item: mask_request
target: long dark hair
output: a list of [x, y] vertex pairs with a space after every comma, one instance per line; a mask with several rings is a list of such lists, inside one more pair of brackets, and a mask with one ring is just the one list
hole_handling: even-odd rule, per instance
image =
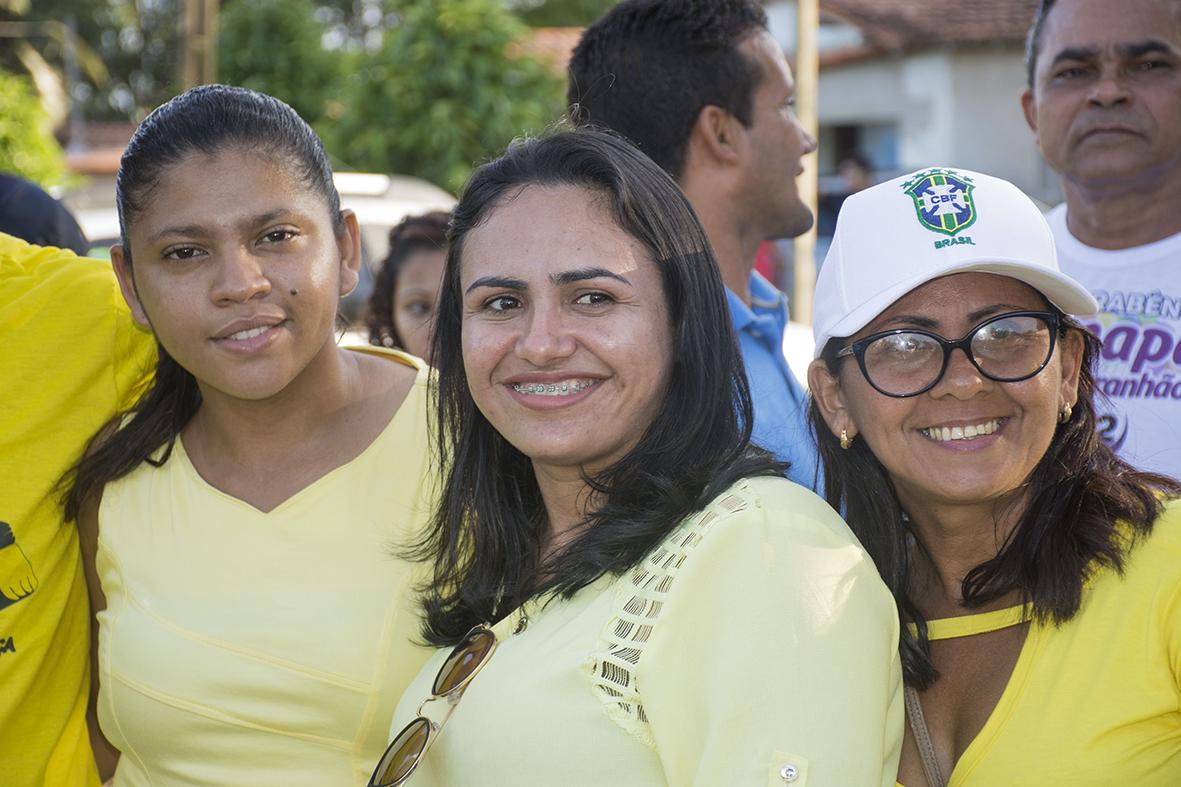
[[[319, 138], [294, 110], [280, 100], [248, 89], [209, 84], [189, 90], [154, 110], [139, 126], [123, 154], [116, 182], [116, 197], [125, 262], [129, 270], [134, 265], [128, 231], [172, 166], [194, 152], [209, 155], [235, 148], [283, 162], [314, 192], [322, 195], [337, 233], [344, 232], [339, 199], [328, 160]], [[158, 466], [167, 461], [178, 434], [200, 406], [201, 396], [196, 379], [175, 361], [158, 342], [158, 360], [152, 384], [129, 412], [135, 416], [86, 456], [62, 481], [69, 489], [64, 500], [67, 519], [75, 518], [84, 502], [111, 481], [124, 476], [145, 461]], [[163, 447], [162, 455], [152, 458]]]
[[[1028, 477], [1028, 505], [996, 556], [974, 567], [964, 578], [961, 590], [964, 606], [973, 609], [1017, 590], [1038, 621], [1062, 624], [1079, 612], [1084, 581], [1097, 566], [1121, 571], [1130, 543], [1116, 523], [1128, 523], [1134, 538], [1150, 533], [1163, 504], [1159, 494], [1181, 494], [1181, 486], [1174, 479], [1134, 469], [1101, 441], [1096, 428], [1094, 368], [1099, 358], [1099, 341], [1073, 319], [1059, 312], [1061, 332], [1078, 331], [1084, 342], [1077, 401], [1067, 422], [1058, 425], [1049, 448]], [[908, 594], [916, 551], [925, 548], [905, 516], [887, 472], [863, 440], [855, 440], [849, 450], [841, 449], [813, 400], [808, 414], [822, 460], [827, 501], [844, 514], [895, 597], [901, 619], [900, 652], [906, 682], [922, 690], [939, 677], [930, 659], [926, 620]], [[840, 360], [835, 355], [849, 340], [834, 337], [821, 354], [831, 375], [838, 375]]]
[[397, 289], [397, 280], [401, 268], [410, 257], [420, 251], [444, 251], [450, 214], [443, 211], [432, 211], [424, 214], [406, 217], [389, 232], [389, 250], [376, 277], [368, 308], [367, 321], [370, 343], [377, 346], [400, 348], [405, 348], [403, 337], [398, 336], [393, 311], [393, 302]]
[[[678, 523], [740, 477], [781, 473], [783, 466], [749, 444], [752, 404], [716, 261], [702, 229], [685, 197], [668, 175], [626, 141], [606, 132], [582, 129], [515, 143], [502, 157], [477, 169], [453, 213], [449, 250], [432, 350], [437, 366], [435, 442], [440, 455], [450, 458], [440, 504], [418, 554], [433, 561], [434, 575], [425, 587], [425, 638], [437, 645], [453, 644], [476, 622], [493, 620], [529, 597], [548, 592], [568, 597], [606, 573], [619, 573], [634, 565]], [[600, 195], [617, 225], [642, 244], [659, 268], [673, 332], [673, 367], [663, 408], [628, 455], [587, 483], [603, 505], [587, 515], [584, 530], [541, 567], [540, 545], [547, 523], [531, 460], [507, 442], [485, 418], [472, 399], [463, 368], [460, 274], [466, 237], [507, 197], [533, 186], [579, 186]]]

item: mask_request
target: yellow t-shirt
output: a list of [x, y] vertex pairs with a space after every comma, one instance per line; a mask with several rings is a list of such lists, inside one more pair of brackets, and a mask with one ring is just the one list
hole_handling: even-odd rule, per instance
[[428, 370], [419, 359], [393, 351], [367, 347], [364, 352], [388, 357], [419, 369], [416, 382], [388, 425], [360, 455], [310, 484], [267, 513], [208, 485], [193, 467], [179, 439], [162, 467], [145, 464], [105, 487], [100, 508], [96, 567], [108, 605], [98, 616], [100, 689], [96, 710], [104, 733], [121, 754], [114, 784], [120, 786], [342, 787], [365, 784], [382, 751], [394, 706], [431, 651], [416, 644], [421, 624], [411, 590], [417, 579], [412, 564], [396, 558], [396, 550], [423, 527], [429, 512]]
[[[780, 477], [741, 480], [675, 529], [642, 563], [620, 577], [606, 576], [566, 600], [533, 600], [492, 627], [500, 644], [466, 690], [409, 784], [413, 787], [555, 787], [690, 787], [865, 787], [894, 784], [902, 736], [903, 714], [895, 606], [877, 571], [838, 515], [814, 494]], [[443, 649], [427, 663], [398, 705], [391, 736], [414, 717], [449, 649]], [[446, 701], [426, 703], [426, 716], [441, 718]]]
[[72, 252], [34, 246], [0, 233], [0, 523], [0, 642], [0, 783], [14, 787], [71, 787], [98, 784], [84, 718], [88, 689], [89, 608], [74, 525], [63, 521], [55, 484], [80, 457], [89, 439], [116, 411], [130, 404], [130, 394], [155, 366], [153, 337], [135, 327], [107, 262], [76, 257]]
[[[961, 756], [949, 778], [949, 787], [1040, 787], [1066, 785], [1073, 787], [1175, 787], [1181, 784], [1181, 500], [1173, 500], [1156, 523], [1152, 534], [1135, 545], [1127, 557], [1123, 576], [1106, 568], [1093, 577], [1085, 589], [1079, 614], [1060, 627], [1032, 622], [1008, 685], [983, 728]], [[943, 639], [980, 633], [1022, 621], [1021, 607], [930, 622], [931, 638]]]

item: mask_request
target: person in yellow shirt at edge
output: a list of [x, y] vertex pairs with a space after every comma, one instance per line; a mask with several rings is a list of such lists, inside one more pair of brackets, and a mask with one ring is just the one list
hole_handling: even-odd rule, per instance
[[156, 361], [151, 335], [135, 327], [108, 262], [78, 257], [71, 251], [29, 244], [10, 235], [0, 234], [0, 380], [4, 383], [0, 399], [0, 783], [13, 787], [79, 787], [99, 784], [84, 717], [88, 693], [89, 614], [76, 528], [63, 517], [57, 485], [60, 478], [81, 456], [90, 437], [117, 411], [127, 406]]
[[428, 512], [427, 367], [399, 350], [337, 347], [335, 329], [339, 298], [356, 286], [361, 259], [357, 217], [342, 209], [321, 141], [290, 107], [271, 97], [244, 89], [212, 85], [192, 89], [155, 110], [138, 128], [123, 156], [116, 184], [123, 243], [112, 248], [112, 262], [133, 317], [156, 334], [160, 359], [151, 389], [97, 438], [76, 473], [66, 512], [77, 512], [98, 634], [92, 671], [100, 681], [92, 708], [105, 739], [96, 743], [103, 770], [120, 787], [189, 785], [362, 786], [382, 751], [395, 703], [430, 651], [413, 643], [421, 624], [411, 600], [412, 565], [396, 556], [400, 543], [422, 526]]
[[1132, 468], [1101, 441], [1096, 429], [1097, 339], [1068, 314], [1092, 314], [1098, 304], [1083, 285], [1059, 271], [1052, 231], [1036, 205], [1009, 182], [969, 171], [939, 168], [915, 172], [853, 195], [841, 206], [833, 242], [815, 288], [815, 355], [809, 376], [829, 503], [845, 508], [847, 520], [892, 586], [901, 615], [908, 727], [898, 780], [907, 787], [1097, 787], [1104, 785], [1175, 787], [1181, 783], [1181, 508], [1177, 481]]
[[409, 687], [395, 715], [390, 747], [370, 782], [378, 785], [409, 784], [550, 787], [880, 786], [894, 784], [903, 721], [896, 612], [886, 587], [840, 517], [811, 491], [782, 477], [782, 463], [750, 442], [752, 407], [719, 270], [701, 225], [675, 182], [631, 143], [605, 132], [575, 131], [523, 142], [475, 173], [455, 211], [432, 356], [438, 364], [437, 441], [453, 457], [425, 551], [436, 570], [425, 597], [426, 636], [441, 648]]

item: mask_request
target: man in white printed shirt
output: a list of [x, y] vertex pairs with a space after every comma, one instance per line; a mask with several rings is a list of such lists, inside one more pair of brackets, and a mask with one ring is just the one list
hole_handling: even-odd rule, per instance
[[1099, 426], [1102, 438], [1133, 465], [1181, 477], [1181, 2], [1174, 0], [1043, 0], [1031, 29], [1027, 54], [1029, 89], [1022, 95], [1022, 106], [1046, 162], [1061, 176], [1066, 201], [1049, 214], [1063, 270], [1085, 284], [1099, 300], [1101, 314], [1085, 322], [1104, 342], [1096, 385], [1109, 401], [1101, 407]]

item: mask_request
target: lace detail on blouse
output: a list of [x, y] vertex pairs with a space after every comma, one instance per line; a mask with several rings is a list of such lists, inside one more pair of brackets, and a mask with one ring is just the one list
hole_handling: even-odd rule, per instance
[[637, 668], [680, 567], [719, 518], [749, 508], [752, 504], [745, 481], [739, 481], [703, 509], [684, 520], [619, 583], [613, 615], [603, 629], [596, 647], [587, 663], [595, 694], [603, 704], [609, 718], [653, 748], [654, 742], [637, 683]]

